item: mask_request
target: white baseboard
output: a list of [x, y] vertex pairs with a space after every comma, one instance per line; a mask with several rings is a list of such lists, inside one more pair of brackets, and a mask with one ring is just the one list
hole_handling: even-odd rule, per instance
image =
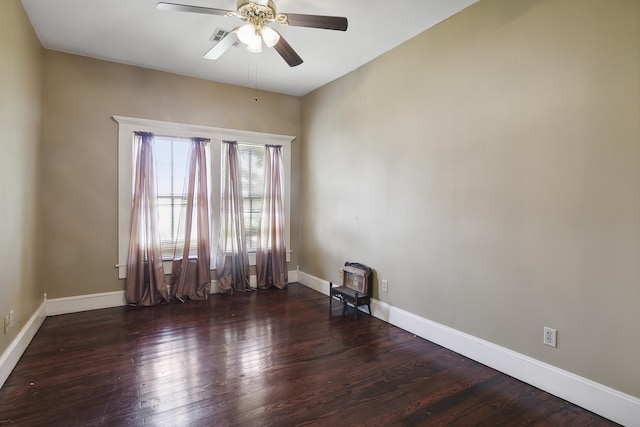
[[292, 271], [288, 271], [288, 283], [293, 283], [298, 282], [298, 276], [299, 272], [298, 270], [294, 270]]
[[2, 387], [24, 352], [46, 318], [46, 301], [43, 302], [23, 327], [8, 347], [0, 356], [0, 388]]
[[316, 291], [324, 294], [328, 296], [329, 294], [329, 281], [322, 280], [316, 277], [300, 271], [298, 271], [298, 282]]
[[60, 298], [48, 299], [46, 311], [47, 316], [51, 316], [107, 308], [122, 306], [126, 305], [125, 295], [124, 291], [115, 291], [110, 292], [84, 295]]
[[[515, 378], [543, 390], [611, 420], [626, 426], [640, 426], [640, 399], [535, 359], [430, 320], [380, 301], [373, 299], [372, 304], [372, 315], [382, 320]], [[329, 291], [329, 282], [299, 271], [298, 281], [307, 287], [327, 295]]]

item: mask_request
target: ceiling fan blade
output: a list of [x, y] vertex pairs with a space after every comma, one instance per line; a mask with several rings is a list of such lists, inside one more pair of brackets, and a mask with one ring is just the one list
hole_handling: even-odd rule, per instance
[[155, 6], [160, 10], [164, 10], [184, 12], [188, 12], [205, 14], [214, 15], [225, 15], [231, 11], [226, 10], [204, 7], [195, 6], [164, 2], [160, 2]]
[[219, 58], [235, 43], [239, 40], [237, 34], [237, 27], [217, 42], [203, 57], [207, 59], [215, 60]]
[[333, 30], [346, 31], [348, 27], [348, 21], [346, 17], [340, 17], [316, 15], [296, 14], [288, 13], [286, 14], [288, 25], [297, 26]]
[[280, 38], [278, 42], [274, 47], [274, 48], [287, 63], [290, 67], [294, 67], [299, 65], [303, 63], [302, 59], [284, 38], [280, 33]]

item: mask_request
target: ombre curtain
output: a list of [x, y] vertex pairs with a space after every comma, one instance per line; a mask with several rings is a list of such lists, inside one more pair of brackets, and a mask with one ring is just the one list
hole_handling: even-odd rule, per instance
[[137, 132], [134, 135], [134, 145], [136, 153], [135, 170], [135, 181], [133, 195], [129, 247], [127, 259], [127, 273], [125, 297], [128, 304], [149, 306], [170, 301], [165, 281], [158, 223], [157, 194], [157, 183], [153, 150], [153, 133]]
[[238, 156], [237, 142], [223, 141], [222, 163], [224, 170], [224, 175], [222, 185], [222, 193], [220, 223], [217, 247], [216, 269], [221, 293], [231, 293], [235, 291], [251, 291], [249, 280], [249, 265], [245, 234], [243, 201], [240, 160]]
[[[187, 299], [198, 300], [208, 299], [211, 285], [210, 254], [209, 204], [208, 197], [207, 146], [209, 139], [192, 138], [188, 160], [184, 194], [186, 204], [181, 211], [180, 218], [179, 232], [174, 253], [171, 282], [171, 296], [183, 302]], [[195, 228], [195, 242], [193, 242], [192, 232]]]
[[280, 289], [286, 288], [288, 281], [288, 276], [286, 256], [284, 205], [284, 187], [282, 159], [282, 146], [265, 145], [265, 180], [263, 202], [259, 223], [256, 256], [257, 284], [259, 288], [265, 289], [273, 286]]

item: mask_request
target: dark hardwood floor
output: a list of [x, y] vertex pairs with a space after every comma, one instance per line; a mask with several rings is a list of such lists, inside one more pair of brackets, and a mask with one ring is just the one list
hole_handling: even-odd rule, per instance
[[208, 301], [165, 305], [152, 308], [116, 308], [48, 317], [0, 392], [0, 425], [94, 426], [115, 425], [291, 426], [296, 425], [344, 426], [353, 425], [396, 426], [608, 426], [614, 424], [594, 414], [365, 314], [356, 321], [352, 316], [342, 316], [341, 304], [334, 304], [330, 313], [327, 297], [296, 283], [283, 291], [265, 291], [229, 296], [215, 295]]

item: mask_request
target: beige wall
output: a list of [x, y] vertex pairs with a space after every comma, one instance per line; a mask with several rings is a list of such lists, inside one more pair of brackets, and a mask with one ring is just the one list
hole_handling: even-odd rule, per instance
[[[42, 225], [41, 265], [39, 278], [44, 284], [48, 297], [52, 298], [122, 290], [125, 282], [119, 280], [114, 266], [117, 261], [117, 123], [111, 117], [115, 115], [299, 136], [301, 98], [260, 92], [258, 102], [254, 101], [255, 90], [247, 89], [51, 51], [44, 51], [44, 98], [42, 206], [39, 219]], [[292, 265], [295, 270], [298, 215], [295, 205], [292, 214]], [[292, 171], [293, 181], [297, 183], [299, 143], [293, 142], [292, 154], [295, 164]], [[292, 185], [292, 198], [297, 197], [297, 186]]]
[[[0, 353], [2, 353], [42, 302], [42, 290], [35, 280], [36, 229], [38, 153], [41, 119], [42, 100], [41, 75], [41, 47], [19, 0], [1, 0], [0, 5], [0, 257], [2, 264], [0, 274]], [[1, 319], [13, 309], [15, 320], [13, 329], [4, 336]]]
[[[640, 303], [640, 2], [633, 0], [483, 0], [356, 71], [303, 98], [300, 269], [321, 278], [337, 280], [337, 267], [346, 260], [367, 263], [377, 271], [377, 280], [389, 280], [389, 292], [375, 295], [385, 302], [639, 397]], [[544, 325], [558, 329], [558, 349], [541, 344]]]

